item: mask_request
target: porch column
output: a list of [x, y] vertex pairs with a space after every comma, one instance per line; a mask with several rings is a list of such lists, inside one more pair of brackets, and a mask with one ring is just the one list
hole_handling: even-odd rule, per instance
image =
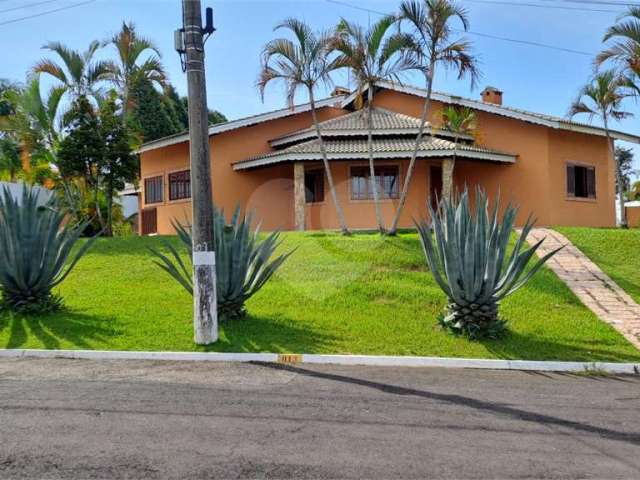
[[453, 159], [449, 158], [444, 158], [442, 164], [442, 198], [451, 198], [453, 187], [453, 177], [454, 163]]
[[304, 162], [294, 162], [294, 219], [295, 229], [299, 231], [305, 231], [305, 195], [304, 172]]

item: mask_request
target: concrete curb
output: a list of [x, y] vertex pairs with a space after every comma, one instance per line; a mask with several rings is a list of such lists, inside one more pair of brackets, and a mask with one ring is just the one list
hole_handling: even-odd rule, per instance
[[580, 362], [480, 359], [403, 356], [337, 355], [257, 353], [178, 352], [114, 351], [68, 350], [0, 349], [0, 358], [53, 358], [107, 360], [140, 360], [238, 362], [263, 362], [287, 364], [319, 364], [408, 367], [435, 367], [504, 370], [542, 371], [549, 372], [595, 372], [640, 374], [640, 363]]

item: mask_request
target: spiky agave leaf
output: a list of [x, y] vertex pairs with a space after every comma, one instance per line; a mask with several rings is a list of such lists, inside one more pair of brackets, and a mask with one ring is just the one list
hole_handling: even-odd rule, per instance
[[[216, 287], [219, 316], [224, 319], [239, 318], [245, 314], [245, 302], [252, 296], [257, 293], [292, 253], [292, 251], [270, 260], [280, 243], [279, 232], [272, 232], [263, 240], [259, 241], [259, 227], [252, 231], [251, 226], [253, 218], [251, 214], [242, 217], [239, 205], [234, 212], [228, 224], [223, 211], [214, 207], [214, 239], [216, 259]], [[192, 269], [187, 267], [183, 261], [179, 251], [166, 240], [162, 240], [164, 246], [169, 252], [168, 256], [156, 249], [150, 249], [157, 258], [154, 262], [183, 286], [189, 293], [193, 295]], [[192, 249], [191, 228], [174, 221], [173, 224], [181, 244], [188, 255], [192, 259]]]
[[65, 212], [59, 208], [55, 199], [43, 205], [39, 197], [38, 189], [25, 186], [19, 198], [12, 195], [6, 186], [0, 195], [0, 290], [2, 294], [2, 306], [17, 311], [43, 312], [59, 308], [62, 302], [52, 294], [52, 289], [63, 281], [94, 242], [95, 237], [87, 241], [72, 255], [72, 249], [86, 227], [86, 221], [76, 225], [65, 224]]
[[449, 303], [441, 323], [456, 333], [464, 333], [473, 338], [496, 336], [504, 327], [504, 321], [499, 318], [499, 302], [526, 284], [531, 278], [561, 247], [543, 256], [530, 269], [526, 268], [543, 240], [528, 248], [524, 247], [526, 237], [535, 223], [531, 218], [527, 220], [519, 237], [508, 255], [510, 239], [518, 209], [509, 203], [503, 213], [499, 216], [499, 197], [491, 207], [485, 192], [477, 188], [474, 209], [470, 205], [469, 193], [465, 190], [459, 198], [442, 199], [436, 211], [429, 205], [430, 223], [424, 221], [416, 223], [427, 262], [436, 282], [448, 297]]

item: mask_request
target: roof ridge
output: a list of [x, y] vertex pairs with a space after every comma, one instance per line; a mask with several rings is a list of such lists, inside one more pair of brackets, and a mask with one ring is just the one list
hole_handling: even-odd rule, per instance
[[[365, 117], [365, 109], [359, 109], [348, 113], [324, 120], [318, 123], [318, 126], [323, 130], [331, 130], [333, 126], [350, 121], [352, 118], [360, 116]], [[372, 111], [373, 115], [377, 115], [381, 114], [388, 117], [394, 117], [412, 123], [417, 129], [420, 120], [412, 116], [381, 107], [373, 107]], [[284, 134], [272, 139], [272, 141], [300, 135], [309, 132], [313, 132], [314, 126], [313, 125]], [[425, 125], [431, 125], [428, 121]], [[385, 129], [378, 128], [378, 130], [383, 130]]]
[[[525, 121], [536, 123], [550, 127], [603, 136], [604, 127], [576, 121], [550, 114], [535, 112], [517, 107], [489, 103], [467, 97], [439, 91], [432, 91], [432, 99], [443, 101], [456, 101], [468, 103], [470, 107], [500, 115], [509, 116]], [[428, 90], [424, 88], [388, 80], [383, 80], [375, 83], [378, 87], [392, 89], [415, 95], [417, 91], [425, 95]], [[610, 133], [615, 138], [640, 144], [640, 137], [620, 130], [610, 129]], [[343, 101], [343, 106], [348, 104], [353, 94], [352, 94]]]

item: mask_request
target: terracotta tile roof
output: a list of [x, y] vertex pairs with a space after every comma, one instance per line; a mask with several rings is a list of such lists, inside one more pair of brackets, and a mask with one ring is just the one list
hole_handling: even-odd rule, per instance
[[[430, 98], [449, 104], [456, 104], [479, 110], [544, 125], [549, 127], [604, 136], [606, 131], [601, 127], [552, 115], [540, 113], [503, 105], [497, 105], [455, 95], [433, 91]], [[427, 92], [424, 88], [401, 84], [391, 81], [381, 81], [374, 84], [380, 88], [385, 88], [418, 96], [425, 97]], [[610, 130], [610, 134], [614, 138], [635, 143], [640, 143], [640, 137], [617, 130]], [[355, 98], [353, 92], [343, 103], [343, 107], [352, 103]]]
[[[322, 160], [319, 140], [314, 139], [277, 151], [258, 156], [252, 157], [234, 164], [234, 169], [238, 170], [288, 161], [311, 160]], [[352, 159], [368, 159], [367, 139], [355, 138], [342, 139], [328, 139], [324, 141], [329, 160]], [[416, 141], [410, 137], [396, 137], [394, 138], [374, 138], [372, 150], [375, 158], [410, 158]], [[476, 159], [511, 163], [515, 161], [516, 155], [488, 149], [475, 145], [459, 144], [457, 148], [457, 156]], [[430, 136], [426, 136], [422, 141], [418, 150], [418, 158], [453, 156], [455, 146], [454, 142], [444, 139]]]
[[[372, 108], [372, 122], [374, 130], [383, 130], [410, 129], [419, 128], [420, 123], [419, 119], [406, 115], [380, 108]], [[362, 109], [345, 115], [319, 123], [323, 130], [367, 130], [367, 120], [366, 109]], [[311, 128], [305, 130], [314, 130]]]
[[[398, 135], [407, 135], [415, 137], [420, 125], [419, 119], [378, 107], [372, 110], [373, 136]], [[323, 137], [343, 137], [367, 135], [368, 130], [366, 108], [337, 117], [319, 123]], [[269, 141], [273, 147], [281, 146], [307, 139], [311, 139], [316, 137], [315, 127], [312, 126], [283, 135]], [[428, 133], [430, 126], [427, 122], [426, 130]], [[447, 135], [446, 131], [440, 133]]]

